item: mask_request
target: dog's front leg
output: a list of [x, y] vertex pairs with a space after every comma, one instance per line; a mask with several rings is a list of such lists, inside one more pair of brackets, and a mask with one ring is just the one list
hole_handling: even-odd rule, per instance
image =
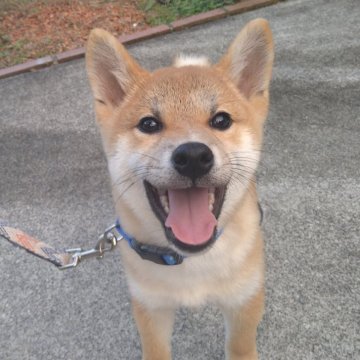
[[226, 324], [226, 360], [256, 360], [258, 359], [256, 347], [256, 337], [257, 327], [262, 317], [264, 302], [264, 291], [262, 289], [244, 305], [240, 308], [230, 308], [222, 305], [222, 308]]
[[132, 301], [134, 316], [141, 339], [143, 356], [142, 360], [171, 360], [171, 339], [175, 309], [170, 308], [168, 309], [150, 309], [135, 299], [133, 297]]

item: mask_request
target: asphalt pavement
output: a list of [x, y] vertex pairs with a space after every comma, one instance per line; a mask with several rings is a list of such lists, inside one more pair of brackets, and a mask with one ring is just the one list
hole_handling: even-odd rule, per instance
[[[257, 17], [264, 17], [270, 21], [276, 45], [276, 59], [272, 84], [271, 109], [266, 128], [263, 158], [259, 173], [260, 198], [265, 214], [263, 226], [266, 242], [266, 311], [258, 333], [260, 360], [317, 360], [360, 359], [360, 263], [359, 259], [360, 169], [360, 25], [360, 2], [356, 0], [298, 0], [285, 2], [139, 43], [128, 48], [144, 67], [151, 69], [167, 65], [178, 52], [205, 54], [216, 61], [246, 22]], [[56, 246], [93, 246], [99, 233], [115, 219], [104, 155], [95, 123], [92, 100], [83, 59], [0, 81], [0, 219]], [[132, 318], [126, 282], [119, 254], [110, 254], [102, 261], [90, 260], [71, 271], [61, 272], [51, 265], [0, 239], [0, 359], [9, 360], [116, 360], [141, 359], [139, 339]], [[177, 315], [173, 340], [174, 360], [194, 360], [224, 359], [224, 330], [221, 315], [216, 308], [210, 306], [200, 309], [180, 309]]]

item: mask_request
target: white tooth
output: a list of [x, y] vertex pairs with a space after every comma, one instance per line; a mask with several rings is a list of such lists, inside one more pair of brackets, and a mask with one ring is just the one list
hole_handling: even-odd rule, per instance
[[215, 200], [215, 194], [213, 193], [209, 193], [208, 196], [209, 200], [209, 204], [213, 204]]
[[166, 213], [169, 213], [169, 209], [168, 198], [166, 194], [162, 195], [160, 195], [160, 201]]
[[208, 196], [209, 204], [209, 210], [211, 211], [213, 210], [213, 206], [215, 201], [215, 196], [214, 192], [209, 192]]

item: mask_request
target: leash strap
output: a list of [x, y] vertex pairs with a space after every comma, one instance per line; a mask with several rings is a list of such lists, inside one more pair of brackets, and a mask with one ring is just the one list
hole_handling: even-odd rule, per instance
[[56, 266], [61, 270], [75, 267], [83, 260], [92, 257], [103, 258], [104, 254], [109, 251], [112, 251], [123, 237], [116, 229], [116, 225], [109, 227], [100, 237], [95, 247], [84, 251], [82, 248], [66, 249], [54, 248], [43, 242], [26, 234], [20, 230], [0, 224], [0, 236], [14, 245], [24, 249], [30, 253], [45, 260], [50, 262]]
[[32, 254], [50, 262], [56, 266], [61, 267], [66, 265], [72, 262], [72, 254], [63, 249], [54, 248], [43, 242], [28, 235], [20, 230], [11, 227], [5, 226], [0, 226], [0, 237], [4, 238], [14, 245], [24, 249]]

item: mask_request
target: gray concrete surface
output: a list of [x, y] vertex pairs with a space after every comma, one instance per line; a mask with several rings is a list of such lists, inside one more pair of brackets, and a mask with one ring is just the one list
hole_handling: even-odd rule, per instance
[[[265, 213], [264, 229], [266, 240], [267, 275], [267, 299], [266, 312], [258, 334], [260, 359], [360, 359], [359, 299], [360, 125], [360, 41], [359, 32], [360, 2], [356, 0], [302, 0], [287, 2], [144, 42], [129, 48], [145, 67], [152, 69], [167, 64], [174, 54], [181, 51], [209, 54], [212, 59], [217, 59], [241, 27], [250, 19], [264, 17], [270, 20], [276, 43], [276, 61], [272, 86], [272, 107], [266, 130], [263, 164], [259, 176], [261, 198]], [[104, 158], [94, 120], [91, 96], [82, 60], [0, 81], [0, 218], [58, 246], [92, 245], [98, 235], [114, 218]], [[74, 271], [60, 272], [50, 265], [0, 240], [0, 359], [13, 360], [65, 359], [76, 360], [140, 359], [140, 349], [138, 337], [130, 313], [129, 297], [118, 253], [110, 255], [104, 261], [85, 263]], [[223, 359], [223, 328], [221, 316], [214, 307], [196, 310], [179, 310], [173, 339], [174, 359]]]

